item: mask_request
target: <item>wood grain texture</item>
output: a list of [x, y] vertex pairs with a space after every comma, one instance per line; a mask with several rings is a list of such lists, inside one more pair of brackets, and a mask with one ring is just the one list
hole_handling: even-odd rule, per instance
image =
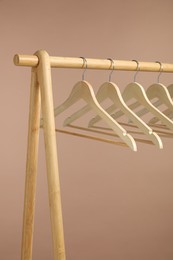
[[66, 258], [65, 254], [64, 235], [63, 229], [62, 210], [61, 203], [60, 184], [58, 166], [57, 150], [56, 141], [55, 124], [54, 115], [53, 96], [52, 92], [51, 71], [49, 55], [46, 51], [40, 51], [35, 54], [39, 57], [39, 64], [37, 70], [38, 78], [40, 86], [41, 94], [42, 113], [43, 119], [43, 126], [45, 146], [47, 173], [48, 186], [49, 198], [50, 214], [52, 235], [53, 245], [53, 252], [54, 260], [65, 260]]
[[32, 258], [33, 231], [34, 227], [34, 220], [35, 202], [36, 184], [37, 172], [38, 150], [39, 135], [40, 113], [40, 106], [41, 108], [40, 99], [40, 91], [39, 87], [37, 83], [36, 69], [32, 69], [31, 80], [30, 101], [29, 116], [28, 137], [27, 160], [26, 170], [25, 191], [24, 205], [23, 220], [22, 247], [21, 254], [21, 260], [31, 260]]
[[[83, 68], [83, 59], [82, 59], [78, 57], [58, 57], [50, 56], [50, 61], [51, 67], [62, 68]], [[16, 54], [14, 57], [14, 61], [15, 65], [20, 66], [37, 66], [39, 62], [37, 55], [26, 55]], [[105, 69], [107, 70], [112, 69], [110, 64], [110, 60], [106, 59], [96, 59], [86, 58], [87, 60], [87, 69]], [[114, 60], [114, 69], [117, 70], [135, 71], [136, 69], [136, 62], [132, 61], [124, 60]], [[140, 65], [140, 71], [144, 71], [159, 72], [160, 70], [160, 64], [159, 64], [155, 62], [147, 62], [139, 61]], [[173, 72], [173, 64], [163, 63], [162, 64], [163, 68], [162, 72]]]

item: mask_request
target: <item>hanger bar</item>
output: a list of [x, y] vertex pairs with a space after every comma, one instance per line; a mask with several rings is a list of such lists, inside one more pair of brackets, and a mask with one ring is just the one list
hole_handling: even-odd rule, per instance
[[[83, 67], [83, 60], [82, 58], [70, 57], [57, 57], [49, 56], [50, 58], [51, 67], [58, 68], [73, 68], [82, 69]], [[37, 66], [39, 62], [39, 58], [35, 55], [24, 55], [16, 54], [14, 57], [14, 64], [18, 66], [26, 66], [35, 67]], [[87, 69], [98, 69], [109, 70], [110, 68], [110, 61], [107, 59], [96, 59], [86, 58], [87, 62]], [[117, 70], [132, 71], [136, 71], [136, 62], [132, 61], [119, 60], [115, 60], [114, 63], [114, 69]], [[141, 60], [140, 65], [140, 71], [155, 72], [159, 72], [160, 70], [160, 64], [159, 64], [155, 62], [142, 62]], [[162, 68], [163, 66], [162, 72], [173, 72], [173, 64], [163, 63], [162, 64]]]
[[[173, 138], [173, 133], [162, 131], [158, 130], [154, 130], [154, 132], [158, 133], [160, 137], [161, 136]], [[112, 129], [110, 128], [99, 126], [92, 126], [92, 128], [104, 130], [108, 131], [112, 131]], [[141, 132], [128, 130], [128, 133], [138, 134], [139, 135], [143, 135], [143, 133]], [[134, 125], [131, 125], [123, 123], [121, 124], [123, 125], [130, 126], [136, 128], [138, 128]], [[135, 138], [134, 136], [134, 140], [137, 141], [139, 141]], [[73, 125], [67, 125], [73, 127], [74, 127]], [[114, 134], [110, 134], [114, 136], [116, 135]], [[80, 128], [76, 126], [75, 127], [76, 128]], [[106, 132], [102, 132], [102, 133], [106, 133], [107, 134]]]
[[124, 147], [128, 147], [127, 144], [122, 142], [116, 141], [111, 140], [98, 137], [92, 136], [87, 135], [74, 132], [64, 130], [60, 129], [57, 129], [56, 127], [55, 131], [61, 133], [67, 134], [75, 136], [77, 136], [93, 140], [104, 142], [116, 145], [119, 145]]
[[[116, 134], [104, 131], [105, 130], [110, 130], [111, 132], [111, 129], [107, 128], [107, 129], [103, 127], [96, 127], [94, 126], [92, 127], [100, 130], [95, 130], [90, 128], [82, 127], [75, 125], [69, 124], [68, 127], [69, 127], [82, 130], [92, 132], [106, 135], [116, 137], [118, 136]], [[150, 140], [137, 138], [135, 136], [134, 140], [135, 138], [135, 141], [139, 142], [153, 145], [153, 144]], [[111, 140], [111, 142], [115, 143], [114, 142], [114, 141]], [[107, 139], [102, 139], [105, 140], [107, 141]]]

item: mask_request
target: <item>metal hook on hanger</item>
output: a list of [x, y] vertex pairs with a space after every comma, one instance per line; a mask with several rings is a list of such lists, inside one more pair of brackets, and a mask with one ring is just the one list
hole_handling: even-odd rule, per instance
[[111, 77], [113, 72], [115, 68], [114, 60], [110, 58], [106, 58], [111, 61], [111, 66], [109, 67], [113, 69], [112, 70], [109, 75], [109, 82], [111, 82]]
[[140, 65], [138, 61], [136, 60], [131, 60], [134, 61], [137, 63], [137, 67], [136, 72], [134, 76], [134, 82], [136, 82], [136, 77], [138, 73], [140, 70]]
[[87, 59], [84, 57], [79, 57], [83, 59], [83, 64], [84, 70], [82, 75], [82, 79], [84, 82], [84, 76], [87, 69]]
[[160, 77], [163, 71], [163, 66], [161, 62], [157, 61], [155, 62], [160, 64], [160, 68], [159, 72], [160, 72], [158, 76], [157, 82], [160, 83]]

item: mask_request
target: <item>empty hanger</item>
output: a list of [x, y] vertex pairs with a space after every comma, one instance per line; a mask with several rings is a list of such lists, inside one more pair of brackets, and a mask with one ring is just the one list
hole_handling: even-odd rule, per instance
[[[173, 109], [168, 108], [162, 112], [164, 114], [171, 119], [173, 118]], [[172, 84], [168, 86], [167, 89], [169, 91], [169, 95], [170, 95], [172, 101], [173, 95], [173, 84]], [[149, 121], [150, 124], [154, 124], [158, 122], [159, 120], [159, 119], [155, 117], [153, 118]], [[154, 104], [157, 108], [158, 107], [161, 105], [162, 105], [162, 104], [161, 100], [159, 100]]]
[[[163, 70], [163, 68], [162, 63], [157, 61], [160, 65], [160, 74], [159, 72], [157, 83], [150, 85], [146, 91], [147, 96], [152, 103], [155, 107], [159, 107], [161, 104], [165, 104], [172, 112], [173, 110], [173, 102], [171, 98], [170, 94], [168, 90], [164, 85], [160, 83], [159, 79], [161, 74]], [[149, 112], [146, 108], [142, 109], [136, 113], [139, 117], [144, 115], [148, 113]], [[154, 102], [151, 101], [155, 98], [159, 99], [158, 100]], [[140, 104], [139, 105], [140, 107]]]
[[84, 72], [82, 76], [82, 80], [75, 84], [69, 96], [61, 105], [57, 107], [54, 111], [55, 116], [59, 115], [61, 113], [71, 106], [79, 100], [82, 99], [87, 103], [90, 108], [96, 112], [96, 114], [100, 116], [107, 124], [133, 151], [137, 151], [137, 148], [136, 143], [132, 136], [128, 134], [126, 130], [111, 117], [99, 104], [96, 98], [92, 87], [88, 82], [84, 80], [84, 74], [87, 68], [87, 63], [85, 58], [82, 59], [85, 61], [86, 65]]
[[[129, 108], [125, 103], [122, 97], [119, 89], [116, 84], [114, 84], [111, 80], [111, 76], [114, 70], [114, 64], [113, 60], [111, 58], [111, 67], [113, 67], [113, 68], [109, 76], [109, 81], [102, 84], [97, 93], [96, 97], [99, 103], [99, 104], [108, 98], [114, 103], [114, 108], [116, 108], [120, 109], [123, 113], [125, 115], [145, 134], [146, 134], [151, 141], [160, 148], [163, 148], [161, 139], [160, 138], [156, 133], [154, 133], [152, 129], [141, 119], [131, 110]], [[64, 124], [66, 125], [70, 124], [80, 117], [86, 113], [91, 109], [87, 106], [85, 106], [85, 107], [75, 113], [71, 116], [65, 120]], [[98, 115], [93, 119], [89, 122], [89, 126], [91, 126], [97, 121], [101, 120], [101, 117]]]
[[[122, 96], [125, 102], [132, 99], [133, 98], [135, 98], [137, 102], [135, 102], [129, 106], [131, 109], [137, 107], [139, 102], [142, 105], [156, 117], [160, 120], [162, 124], [167, 126], [169, 129], [173, 130], [173, 122], [166, 116], [161, 112], [151, 103], [146, 94], [144, 89], [139, 83], [135, 82], [137, 73], [139, 70], [139, 63], [138, 61], [134, 61], [138, 63], [137, 70], [137, 71], [134, 78], [134, 82], [128, 84], [123, 93]], [[111, 116], [115, 119], [116, 119], [123, 115], [120, 111], [119, 111], [114, 114]]]

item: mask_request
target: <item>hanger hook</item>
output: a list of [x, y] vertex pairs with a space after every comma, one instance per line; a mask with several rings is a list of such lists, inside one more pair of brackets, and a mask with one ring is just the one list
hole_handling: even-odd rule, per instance
[[87, 69], [87, 59], [84, 57], [79, 57], [83, 59], [83, 64], [84, 70], [82, 75], [82, 79], [84, 82], [84, 76]]
[[136, 82], [136, 77], [138, 73], [140, 70], [140, 65], [138, 61], [136, 60], [131, 60], [137, 63], [137, 67], [136, 72], [134, 76], [134, 82]]
[[111, 77], [113, 72], [115, 68], [114, 60], [110, 58], [108, 58], [106, 59], [111, 61], [110, 69], [111, 67], [112, 69], [112, 70], [109, 75], [109, 82], [111, 82]]
[[157, 61], [155, 62], [160, 64], [159, 74], [158, 77], [157, 82], [160, 83], [160, 77], [163, 71], [163, 66], [161, 62], [159, 61]]

